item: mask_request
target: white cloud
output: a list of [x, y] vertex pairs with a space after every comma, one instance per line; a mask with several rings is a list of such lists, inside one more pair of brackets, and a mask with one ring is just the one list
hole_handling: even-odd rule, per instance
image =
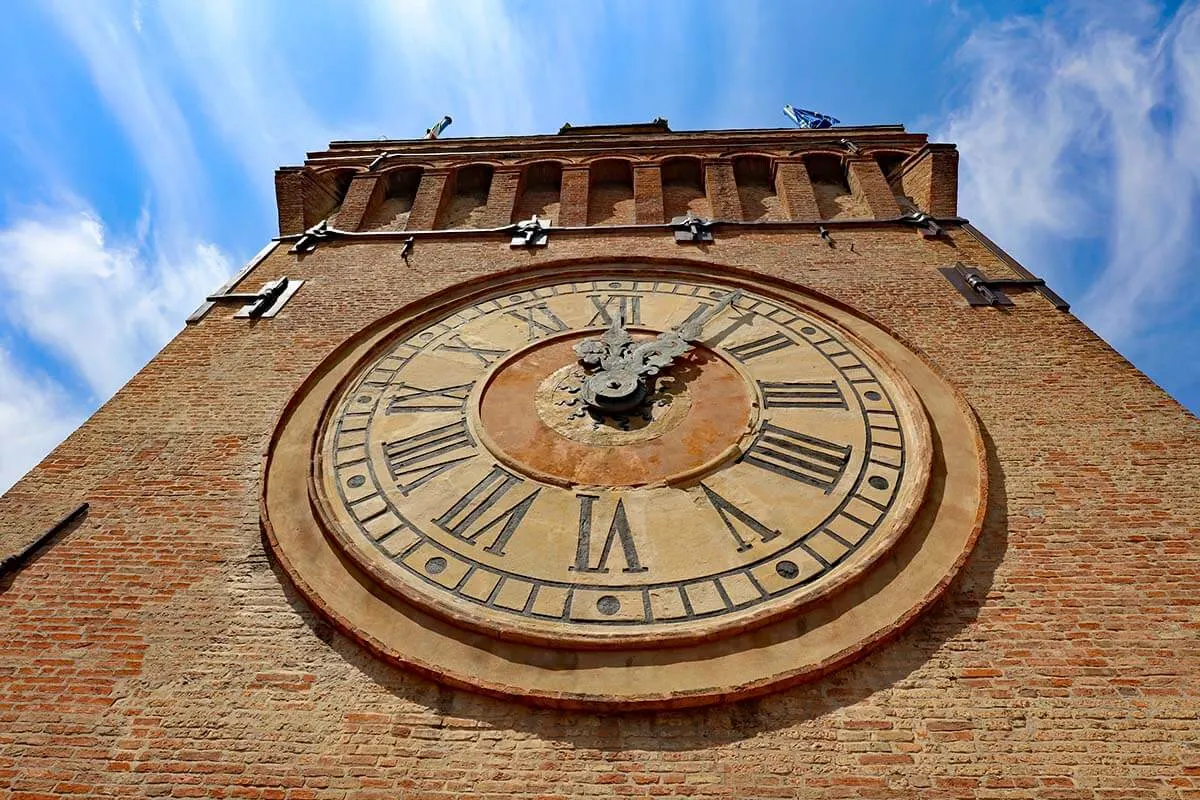
[[4, 442], [0, 450], [0, 493], [6, 490], [74, 429], [84, 418], [83, 411], [70, 402], [65, 392], [52, 381], [20, 368], [5, 349], [0, 349], [0, 441]]
[[1197, 245], [1197, 206], [1200, 185], [1200, 7], [1188, 3], [1157, 33], [1155, 7], [1129, 2], [1114, 15], [1089, 6], [1089, 15], [1014, 19], [976, 31], [962, 50], [962, 59], [971, 72], [967, 101], [938, 136], [958, 143], [963, 153], [960, 208], [1032, 269], [1068, 290], [1074, 285], [1079, 316], [1115, 345], [1132, 351], [1165, 320], [1197, 309], [1185, 301], [1189, 288], [1200, 288], [1192, 267]]
[[[213, 245], [197, 243], [187, 258], [167, 261], [145, 255], [136, 244], [110, 241], [101, 222], [90, 211], [75, 209], [28, 212], [0, 231], [0, 314], [33, 346], [25, 353], [27, 361], [60, 364], [65, 378], [60, 382], [20, 366], [0, 350], [0, 452], [0, 491], [30, 468], [87, 415], [124, 383], [181, 327], [184, 319], [206, 293], [218, 286], [231, 271], [228, 259]], [[73, 387], [78, 381], [87, 388], [82, 393]]]
[[[586, 38], [577, 34], [587, 30], [592, 11], [586, 3], [544, 7], [487, 0], [449, 4], [430, 0], [376, 0], [367, 5], [366, 43], [372, 53], [366, 80], [375, 96], [384, 128], [378, 134], [399, 138], [416, 138], [445, 112], [455, 118], [455, 135], [478, 136], [543, 133], [567, 120], [589, 118], [580, 64], [585, 60]], [[568, 9], [575, 24], [567, 27], [556, 17], [556, 10]]]
[[187, 258], [168, 261], [148, 260], [134, 243], [108, 242], [102, 222], [87, 210], [55, 210], [22, 217], [0, 231], [0, 307], [8, 321], [83, 379], [96, 400], [104, 400], [137, 370], [181, 325], [186, 315], [208, 291], [219, 285], [230, 271], [228, 259], [212, 244], [196, 244]]
[[145, 43], [125, 11], [118, 11], [112, 4], [96, 2], [79, 3], [61, 0], [49, 6], [56, 22], [82, 55], [96, 89], [123, 129], [148, 176], [157, 225], [154, 231], [164, 252], [178, 247], [185, 252], [191, 247], [191, 231], [208, 216], [209, 198], [205, 173], [197, 155], [189, 126], [168, 84], [162, 79], [162, 70], [149, 61]]

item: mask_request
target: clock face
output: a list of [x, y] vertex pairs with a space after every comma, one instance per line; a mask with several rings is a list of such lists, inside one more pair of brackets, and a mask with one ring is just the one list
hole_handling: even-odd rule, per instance
[[[870, 349], [814, 310], [708, 279], [640, 278], [617, 272], [583, 280], [538, 283], [441, 310], [399, 328], [352, 370], [326, 411], [315, 445], [313, 487], [325, 528], [343, 552], [390, 590], [453, 623], [503, 638], [588, 647], [695, 641], [765, 623], [843, 585], [867, 568], [906, 529], [925, 491], [930, 459], [929, 429], [911, 387]], [[673, 330], [694, 334], [686, 345], [648, 365], [630, 354], [660, 351]], [[623, 396], [612, 404], [595, 397], [596, 386]], [[581, 359], [580, 352], [608, 352], [607, 364]]]

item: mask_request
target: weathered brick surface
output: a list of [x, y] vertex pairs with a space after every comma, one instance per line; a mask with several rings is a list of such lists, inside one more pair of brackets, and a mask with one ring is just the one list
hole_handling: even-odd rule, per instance
[[633, 171], [636, 222], [640, 224], [664, 223], [664, 194], [661, 167], [658, 163], [651, 163], [634, 166]]
[[854, 194], [861, 197], [875, 218], [884, 219], [895, 217], [900, 213], [899, 206], [892, 191], [887, 182], [878, 163], [872, 158], [859, 157], [847, 159], [847, 175], [850, 187]]
[[[970, 309], [935, 270], [958, 260], [1004, 276], [1008, 269], [957, 227], [943, 240], [926, 240], [899, 226], [839, 227], [831, 249], [811, 229], [726, 230], [706, 249], [679, 247], [664, 229], [598, 235], [558, 231], [546, 249], [514, 251], [483, 234], [422, 240], [407, 265], [393, 243], [326, 242], [299, 260], [279, 247], [245, 282], [253, 286], [282, 274], [308, 281], [279, 317], [250, 324], [221, 307], [177, 337], [85, 425], [0, 501], [0, 552], [9, 552], [85, 499], [89, 516], [21, 571], [0, 576], [0, 797], [122, 796], [334, 798], [580, 797], [589, 795], [755, 797], [1183, 798], [1200, 792], [1196, 583], [1200, 570], [1200, 423], [1073, 317], [1031, 292], [1015, 292], [1012, 310]], [[258, 524], [259, 471], [274, 422], [301, 380], [347, 336], [408, 301], [491, 272], [573, 258], [681, 259], [779, 276], [855, 306], [927, 356], [964, 394], [979, 416], [990, 454], [991, 506], [979, 546], [947, 597], [897, 640], [821, 681], [753, 701], [698, 711], [610, 716], [542, 710], [440, 687], [369, 657], [311, 612], [266, 556]]]
[[792, 220], [815, 220], [820, 218], [816, 198], [806, 165], [800, 158], [777, 161], [776, 186], [783, 208], [785, 218]]
[[386, 183], [375, 173], [365, 173], [354, 177], [351, 182], [333, 223], [333, 227], [341, 230], [356, 231], [362, 229], [368, 210], [382, 203]]
[[741, 221], [742, 217], [741, 203], [738, 196], [732, 160], [724, 158], [707, 160], [704, 165], [705, 187], [713, 218], [717, 219]]
[[907, 196], [922, 210], [936, 217], [946, 217], [957, 215], [957, 192], [958, 152], [952, 146], [928, 144], [903, 164], [898, 175], [891, 180], [891, 185], [897, 193]]
[[447, 185], [450, 180], [450, 173], [448, 169], [424, 170], [421, 177], [409, 216], [406, 230], [429, 230], [434, 228], [436, 221], [448, 201]]

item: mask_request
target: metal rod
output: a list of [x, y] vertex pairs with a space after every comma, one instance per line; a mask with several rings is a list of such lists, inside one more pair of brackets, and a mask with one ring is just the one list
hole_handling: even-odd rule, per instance
[[[758, 221], [736, 220], [712, 220], [708, 227], [784, 228], [816, 229], [822, 226], [837, 228], [867, 227], [902, 222], [911, 224], [911, 218], [898, 217], [842, 220], [768, 220]], [[368, 238], [429, 237], [448, 235], [491, 235], [517, 232], [516, 224], [493, 228], [449, 229], [414, 231], [346, 231], [330, 227], [325, 231], [326, 237]], [[676, 225], [668, 223], [652, 223], [554, 227], [547, 229], [555, 233], [570, 232], [590, 232], [595, 233], [646, 230], [676, 230]], [[965, 224], [967, 220], [957, 217], [933, 218], [939, 224]], [[276, 236], [273, 241], [282, 242], [294, 241], [304, 237], [304, 233]]]
[[40, 536], [17, 553], [0, 560], [0, 574], [17, 569], [40, 547], [85, 514], [90, 506], [85, 501], [68, 514], [60, 519], [50, 528]]

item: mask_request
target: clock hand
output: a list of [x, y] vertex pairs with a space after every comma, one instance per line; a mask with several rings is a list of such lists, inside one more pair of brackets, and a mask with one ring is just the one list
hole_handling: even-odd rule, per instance
[[677, 326], [673, 330], [678, 332], [679, 336], [686, 340], [692, 341], [698, 338], [706, 324], [743, 296], [741, 290], [735, 290], [723, 296], [713, 307], [696, 317]]
[[661, 367], [668, 366], [675, 358], [691, 349], [687, 342], [699, 339], [705, 326], [727, 308], [743, 296], [740, 289], [725, 294], [714, 306], [698, 316], [659, 335], [652, 341], [637, 345], [631, 350], [627, 359], [631, 367], [640, 375], [655, 375]]
[[723, 296], [711, 309], [669, 331], [660, 334], [653, 340], [636, 345], [624, 326], [624, 315], [618, 312], [607, 331], [599, 337], [581, 342], [574, 347], [582, 363], [602, 368], [583, 382], [582, 400], [595, 408], [611, 411], [626, 411], [641, 403], [647, 392], [644, 376], [655, 376], [661, 368], [670, 365], [675, 358], [691, 349], [688, 340], [698, 340], [706, 324], [743, 296], [739, 289]]

